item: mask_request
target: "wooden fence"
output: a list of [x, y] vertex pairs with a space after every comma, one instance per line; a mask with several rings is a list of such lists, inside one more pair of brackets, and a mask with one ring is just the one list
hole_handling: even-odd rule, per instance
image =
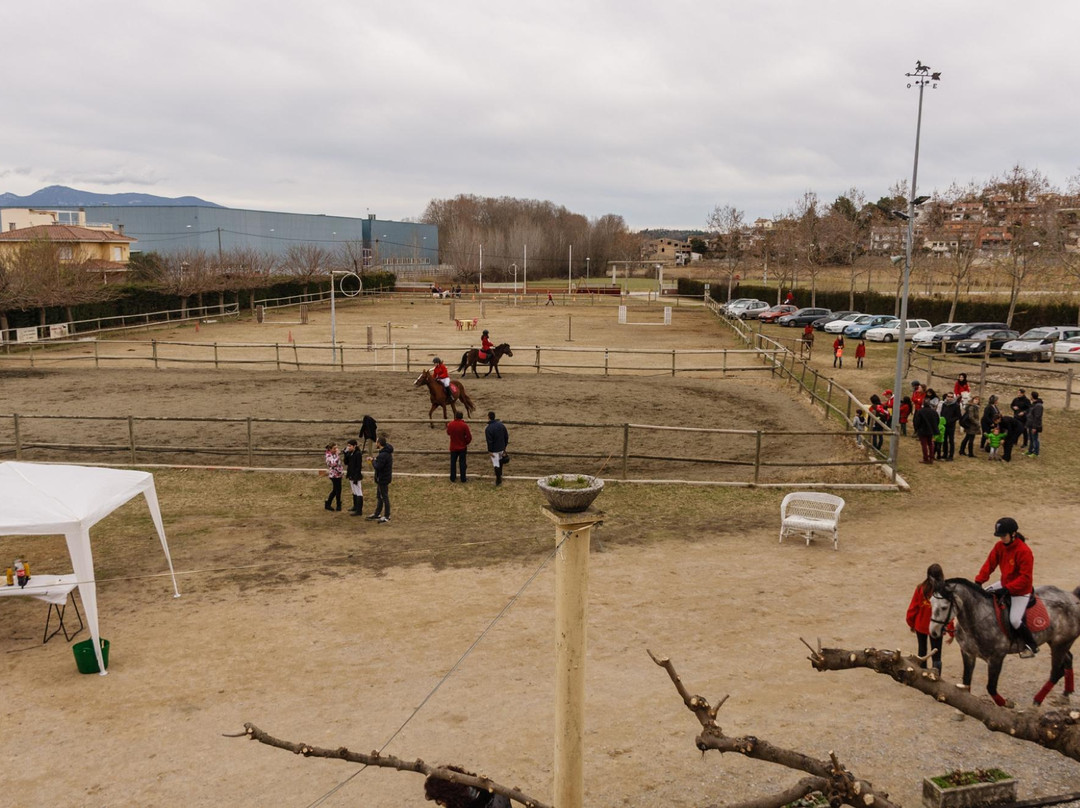
[[[844, 481], [827, 483], [814, 478], [813, 469], [847, 467], [856, 472], [859, 468], [879, 465], [878, 461], [835, 459], [808, 461], [791, 459], [790, 446], [799, 443], [824, 459], [836, 456], [836, 431], [735, 430], [624, 423], [578, 423], [522, 420], [505, 422], [513, 435], [511, 474], [535, 477], [564, 471], [567, 460], [609, 478], [639, 482], [668, 482], [734, 486], [861, 488], [895, 491], [895, 486], [868, 482], [857, 474]], [[287, 419], [248, 417], [184, 417], [32, 415], [14, 413], [0, 415], [0, 456], [20, 460], [154, 466], [188, 466], [254, 469], [310, 469], [321, 464], [326, 436], [355, 433], [357, 422], [339, 419]], [[443, 430], [430, 430], [427, 419], [380, 419], [379, 430], [390, 429], [397, 460], [395, 474], [446, 475], [448, 457]], [[491, 472], [483, 449], [471, 453], [472, 474]], [[657, 433], [664, 433], [664, 454], [647, 451], [657, 444]]]
[[955, 354], [927, 353], [917, 350], [909, 350], [907, 360], [909, 370], [913, 368], [925, 375], [927, 386], [933, 387], [935, 378], [946, 382], [949, 391], [959, 372], [966, 372], [971, 390], [985, 402], [988, 393], [1013, 393], [1020, 387], [1038, 390], [1044, 400], [1061, 406], [1067, 410], [1071, 408], [1075, 378], [1075, 372], [1071, 363], [1064, 369], [1036, 367], [1029, 363], [992, 362], [984, 358], [970, 358]]

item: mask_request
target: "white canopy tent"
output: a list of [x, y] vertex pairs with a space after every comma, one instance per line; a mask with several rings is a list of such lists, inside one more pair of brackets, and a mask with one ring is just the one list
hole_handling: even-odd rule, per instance
[[0, 535], [64, 535], [82, 599], [100, 674], [107, 674], [102, 657], [98, 621], [95, 577], [89, 531], [91, 527], [116, 509], [141, 493], [145, 497], [167, 561], [174, 588], [174, 597], [180, 596], [164, 531], [152, 473], [132, 470], [11, 462], [2, 462], [0, 466]]

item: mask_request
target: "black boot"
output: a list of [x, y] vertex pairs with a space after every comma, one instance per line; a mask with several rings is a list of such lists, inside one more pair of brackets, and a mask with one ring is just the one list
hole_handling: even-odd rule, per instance
[[361, 511], [360, 499], [355, 493], [352, 497], [352, 507], [349, 511], [350, 515], [360, 515]]
[[502, 482], [502, 470], [501, 466], [499, 467], [495, 467], [494, 472], [495, 470], [495, 479], [496, 477], [495, 486], [501, 486]]
[[1038, 653], [1038, 645], [1030, 629], [1025, 622], [1022, 622], [1020, 627], [1016, 629], [1016, 634], [1026, 648], [1019, 653], [1022, 658], [1029, 658]]

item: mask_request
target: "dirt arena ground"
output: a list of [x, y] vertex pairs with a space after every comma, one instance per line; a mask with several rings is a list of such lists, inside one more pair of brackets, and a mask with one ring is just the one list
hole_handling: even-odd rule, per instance
[[[155, 473], [183, 598], [174, 600], [144, 507], [135, 501], [93, 529], [102, 631], [112, 644], [109, 676], [79, 676], [62, 636], [41, 645], [42, 603], [6, 598], [0, 633], [0, 674], [5, 682], [0, 747], [6, 766], [4, 803], [17, 806], [310, 805], [358, 770], [356, 766], [306, 759], [226, 735], [250, 721], [276, 736], [323, 746], [378, 749], [401, 757], [460, 764], [550, 800], [553, 717], [553, 532], [531, 478], [512, 480], [497, 491], [482, 474], [456, 489], [439, 477], [402, 477], [393, 484], [394, 522], [383, 526], [321, 509], [327, 482], [313, 474], [191, 471]], [[903, 471], [912, 493], [847, 492], [839, 545], [776, 540], [780, 491], [610, 484], [596, 504], [606, 512], [591, 555], [586, 779], [588, 806], [693, 806], [742, 800], [793, 784], [797, 773], [730, 756], [700, 755], [692, 744], [697, 724], [645, 649], [672, 657], [688, 688], [714, 701], [730, 693], [719, 719], [728, 735], [751, 734], [823, 759], [833, 749], [844, 763], [907, 806], [919, 804], [921, 777], [953, 768], [1000, 765], [1021, 776], [1021, 798], [1076, 790], [1078, 766], [1053, 753], [1012, 741], [867, 671], [815, 674], [798, 637], [830, 646], [915, 648], [902, 618], [913, 588], [934, 560], [950, 575], [973, 576], [992, 543], [991, 528], [997, 515], [1016, 514], [1036, 553], [1036, 581], [1071, 589], [1080, 583], [1076, 534], [1075, 416], [1049, 411], [1043, 458], [995, 465], [977, 459], [925, 468], [911, 463], [916, 447], [905, 442]], [[120, 370], [95, 372], [60, 367], [0, 373], [4, 411], [173, 414], [276, 410], [290, 417], [356, 417], [379, 403], [414, 417], [419, 391], [388, 393], [409, 383], [404, 373], [366, 374]], [[675, 396], [665, 404], [625, 380], [510, 371], [507, 379], [473, 382], [489, 407], [553, 420], [571, 401], [607, 422], [654, 414], [702, 423], [708, 418], [811, 424], [820, 422], [772, 380], [681, 377], [649, 380]], [[320, 805], [427, 806], [416, 775], [365, 770]], [[490, 317], [495, 337], [542, 344], [565, 326], [565, 313], [533, 312], [536, 322], [509, 311]], [[0, 538], [0, 558], [27, 554], [38, 571], [67, 570], [64, 549], [55, 539]], [[1049, 661], [1044, 654], [1032, 661], [1007, 660], [1000, 689], [1023, 704], [1044, 680]], [[574, 321], [575, 341], [598, 346], [617, 338], [668, 346], [676, 325], [625, 338], [611, 323], [586, 340], [584, 316]], [[413, 712], [514, 597], [513, 604], [418, 712]], [[946, 646], [945, 675], [959, 674], [959, 653]], [[478, 452], [471, 468], [485, 470]]]

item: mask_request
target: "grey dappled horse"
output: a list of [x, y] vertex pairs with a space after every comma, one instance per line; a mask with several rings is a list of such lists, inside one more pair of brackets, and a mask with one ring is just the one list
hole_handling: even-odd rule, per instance
[[[970, 688], [976, 658], [985, 659], [988, 665], [987, 691], [998, 705], [1006, 707], [1008, 703], [996, 690], [1005, 654], [1021, 652], [1023, 643], [1016, 638], [1003, 632], [994, 611], [993, 595], [971, 581], [963, 578], [951, 578], [939, 584], [931, 598], [932, 610], [930, 634], [938, 638], [949, 621], [955, 618], [957, 626], [956, 638], [963, 658], [963, 687]], [[1070, 593], [1053, 586], [1035, 587], [1035, 592], [1043, 602], [1051, 620], [1050, 628], [1032, 634], [1038, 644], [1047, 644], [1051, 650], [1050, 678], [1034, 697], [1035, 705], [1041, 704], [1056, 683], [1065, 676], [1064, 692], [1067, 697], [1074, 691], [1071, 645], [1080, 633], [1080, 586]]]

